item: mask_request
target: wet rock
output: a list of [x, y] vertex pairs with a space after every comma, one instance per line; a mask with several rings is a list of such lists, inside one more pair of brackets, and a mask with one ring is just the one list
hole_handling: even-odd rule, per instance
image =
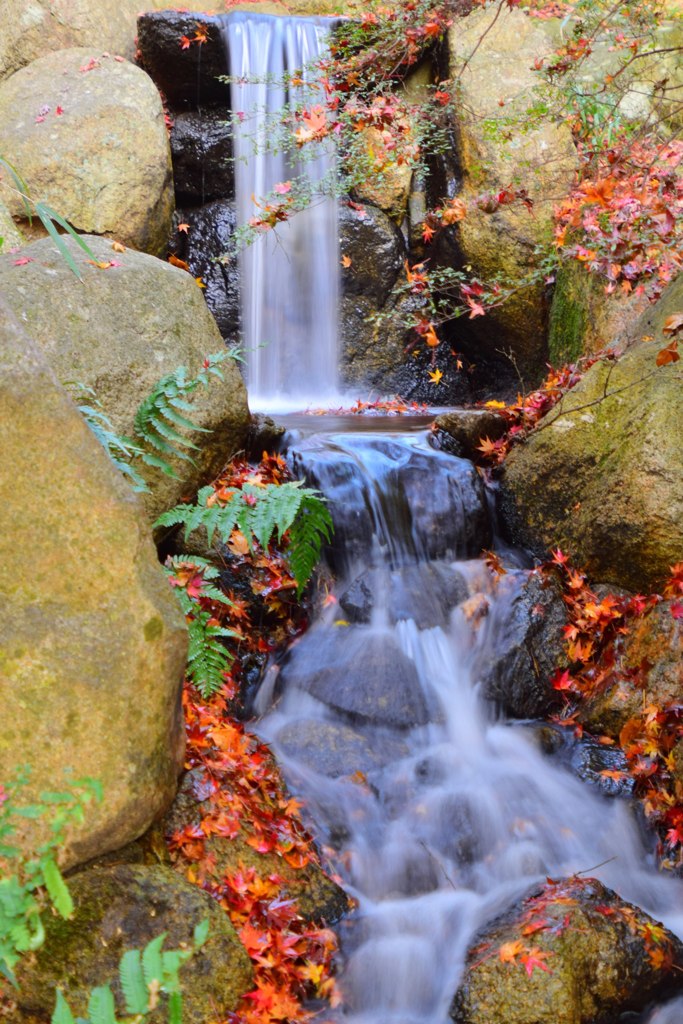
[[[568, 621], [565, 606], [558, 588], [551, 584], [546, 585], [536, 573], [515, 573], [500, 578], [498, 585], [501, 602], [499, 610], [495, 605], [486, 620], [486, 629], [492, 640], [488, 644], [484, 638], [481, 660], [475, 668], [485, 696], [499, 704], [507, 714], [521, 718], [544, 717], [553, 705], [557, 695], [550, 685], [550, 679], [564, 660], [563, 628]], [[507, 600], [511, 592], [513, 596], [510, 605]]]
[[[218, 878], [227, 873], [233, 874], [244, 867], [253, 869], [260, 876], [278, 875], [283, 881], [283, 894], [296, 900], [299, 913], [307, 920], [322, 924], [335, 924], [349, 908], [349, 900], [342, 888], [328, 877], [319, 865], [313, 862], [301, 867], [293, 867], [278, 853], [260, 853], [248, 844], [249, 834], [242, 830], [236, 837], [230, 838], [214, 835], [206, 840], [206, 850], [215, 860], [215, 870]], [[180, 784], [177, 796], [168, 814], [160, 826], [160, 832], [168, 836], [189, 826], [199, 824], [202, 813], [209, 809], [208, 797], [210, 788], [202, 771], [195, 769], [184, 776]], [[164, 856], [169, 857], [164, 844]]]
[[340, 252], [351, 260], [351, 264], [342, 270], [342, 297], [363, 295], [379, 308], [384, 305], [402, 269], [406, 253], [405, 241], [400, 231], [382, 211], [371, 205], [366, 205], [361, 213], [342, 203], [339, 216]]
[[619, 747], [603, 745], [587, 736], [576, 744], [570, 758], [570, 767], [581, 779], [598, 787], [608, 796], [629, 796], [633, 794], [635, 781], [630, 771], [628, 762], [623, 752]]
[[[140, 949], [162, 932], [167, 933], [164, 949], [176, 949], [191, 941], [194, 927], [209, 918], [209, 937], [203, 948], [182, 968], [183, 1018], [189, 1024], [205, 1024], [206, 1020], [227, 1015], [252, 986], [253, 973], [249, 957], [242, 946], [227, 915], [210, 896], [171, 869], [160, 866], [119, 865], [114, 867], [89, 869], [68, 879], [75, 908], [74, 916], [68, 921], [45, 914], [46, 944], [31, 958], [21, 961], [18, 999], [21, 1012], [48, 1022], [54, 1008], [56, 987], [62, 990], [75, 1014], [85, 1015], [90, 990], [97, 985], [111, 984], [117, 1001], [117, 1011], [122, 1014], [124, 1005], [118, 974], [119, 960], [126, 949]], [[164, 999], [159, 1009], [146, 1018], [153, 1024], [160, 1024], [167, 1019]]]
[[636, 344], [616, 362], [597, 362], [521, 445], [516, 446], [506, 461], [502, 484], [503, 507], [516, 540], [540, 552], [547, 546], [559, 546], [594, 577], [642, 593], [656, 591], [670, 574], [670, 566], [683, 559], [683, 454], [678, 438], [683, 435], [683, 405], [677, 364], [656, 367], [655, 360], [662, 341]]
[[456, 448], [452, 450], [452, 454], [458, 454], [472, 460], [482, 453], [477, 452], [477, 447], [485, 437], [493, 441], [503, 436], [507, 428], [507, 422], [504, 417], [492, 410], [483, 408], [452, 410], [437, 417], [435, 421], [436, 428], [447, 433], [456, 442]]
[[353, 774], [357, 772], [368, 773], [407, 755], [409, 749], [400, 738], [387, 732], [364, 734], [346, 725], [309, 719], [292, 722], [279, 731], [276, 738], [277, 748], [285, 754], [315, 771], [332, 778]]
[[409, 163], [399, 164], [391, 160], [391, 156], [385, 145], [391, 141], [391, 135], [374, 126], [368, 126], [359, 133], [370, 164], [374, 169], [381, 165], [381, 171], [374, 170], [366, 175], [366, 179], [355, 187], [353, 195], [362, 203], [371, 203], [378, 207], [400, 225], [406, 216], [413, 172]]
[[[23, 246], [20, 254], [32, 261], [16, 267], [16, 256], [0, 256], [0, 288], [13, 310], [43, 350], [57, 376], [64, 381], [78, 381], [92, 388], [119, 435], [133, 436], [135, 414], [161, 377], [183, 366], [194, 376], [207, 355], [223, 351], [224, 343], [191, 275], [165, 262], [130, 249], [113, 253], [110, 241], [93, 236], [85, 236], [98, 261], [115, 260], [117, 265], [104, 270], [89, 265], [80, 249], [67, 242], [82, 273], [82, 282], [74, 276], [50, 238]], [[185, 435], [198, 446], [191, 461], [170, 458], [178, 477], [174, 478], [141, 465], [139, 470], [151, 486], [143, 501], [152, 520], [217, 474], [231, 455], [243, 446], [249, 420], [246, 391], [234, 361], [222, 363], [223, 380], [214, 379], [209, 389], [199, 389], [193, 397], [191, 418], [201, 429]]]
[[426, 724], [430, 719], [430, 710], [420, 684], [414, 662], [404, 654], [390, 634], [359, 627], [337, 627], [314, 630], [293, 647], [281, 670], [280, 685], [283, 690], [293, 687], [306, 691], [325, 704], [355, 719], [401, 728], [408, 728]]
[[652, 705], [664, 709], [674, 704], [680, 704], [683, 691], [683, 622], [672, 615], [672, 602], [663, 602], [632, 623], [628, 633], [622, 639], [617, 656], [616, 679], [631, 679], [631, 685], [622, 685], [617, 681], [594, 696], [582, 702], [580, 712], [582, 721], [591, 732], [603, 733], [616, 739], [630, 718], [642, 714], [643, 708]]
[[[72, 866], [126, 843], [142, 833], [171, 804], [183, 758], [184, 734], [180, 702], [187, 647], [185, 620], [161, 570], [141, 504], [106, 455], [52, 371], [42, 350], [20, 327], [3, 297], [0, 301], [0, 499], [4, 526], [0, 534], [0, 691], [2, 698], [2, 728], [0, 732], [0, 778], [9, 779], [20, 765], [31, 763], [30, 782], [22, 795], [29, 804], [43, 791], [63, 788], [68, 776], [98, 779], [107, 797], [99, 805], [90, 805], [82, 825], [71, 827], [60, 851], [63, 865]], [[47, 832], [48, 821], [32, 823], [33, 832]]]
[[469, 592], [467, 583], [461, 573], [444, 563], [430, 562], [407, 566], [392, 571], [368, 570], [356, 578], [340, 599], [340, 605], [351, 621], [365, 623], [370, 621], [373, 608], [378, 604], [387, 612], [390, 623], [394, 624], [400, 620], [413, 620], [419, 628], [424, 629], [447, 624], [451, 609], [467, 598]]
[[170, 137], [175, 191], [178, 203], [203, 204], [211, 200], [231, 196], [234, 186], [234, 172], [232, 160], [232, 136], [227, 109], [180, 113], [174, 116]]
[[248, 457], [258, 461], [262, 458], [263, 454], [272, 452], [276, 450], [286, 431], [285, 427], [278, 424], [269, 416], [261, 414], [253, 414], [251, 420], [245, 447]]
[[176, 254], [188, 262], [193, 277], [200, 277], [205, 286], [204, 297], [223, 338], [234, 342], [238, 340], [240, 321], [239, 273], [237, 259], [221, 259], [229, 252], [236, 225], [236, 213], [233, 201], [219, 200], [205, 205], [197, 210], [180, 210], [176, 221], [188, 223], [189, 227], [186, 232], [176, 232], [172, 240], [172, 247]]
[[[167, 10], [143, 14], [137, 20], [140, 62], [170, 103], [181, 110], [212, 103], [221, 103], [229, 109], [230, 87], [218, 78], [228, 75], [227, 59], [220, 27], [220, 18]], [[181, 37], [194, 38], [199, 24], [205, 30], [206, 40], [183, 49], [181, 45]]]
[[[483, 485], [478, 474], [470, 462], [433, 451], [411, 440], [401, 442], [378, 436], [337, 439], [333, 436], [327, 439], [313, 437], [291, 448], [288, 457], [308, 484], [321, 490], [329, 501], [335, 527], [335, 534], [330, 558], [336, 567], [350, 566], [359, 559], [367, 564], [373, 548], [375, 531], [390, 560], [398, 564], [420, 558], [465, 557], [479, 553], [489, 542], [490, 528]], [[363, 458], [374, 475], [377, 486], [361, 467], [356, 452], [362, 450]], [[392, 531], [386, 528], [386, 511], [392, 509]]]
[[683, 947], [678, 939], [642, 911], [623, 900], [596, 880], [574, 878], [538, 888], [479, 933], [468, 954], [464, 977], [449, 1014], [457, 1024], [585, 1024], [614, 1019], [621, 1011], [642, 1009], [656, 993], [681, 984], [676, 970], [683, 962]]
[[[173, 209], [171, 158], [161, 99], [149, 77], [135, 65], [80, 48], [56, 51], [38, 59], [0, 84], [0, 152], [11, 154], [12, 162], [19, 168], [31, 195], [50, 204], [79, 231], [110, 235], [142, 251], [158, 254], [164, 251]], [[5, 199], [13, 216], [25, 216], [22, 198], [6, 189]], [[92, 70], [82, 70], [93, 60]]]

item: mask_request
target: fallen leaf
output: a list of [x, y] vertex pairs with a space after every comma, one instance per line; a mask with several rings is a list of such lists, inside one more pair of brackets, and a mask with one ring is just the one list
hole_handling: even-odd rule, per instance
[[343, 255], [341, 258], [341, 265], [345, 268], [349, 268], [352, 264], [352, 258], [347, 255]]
[[168, 255], [168, 262], [172, 265], [188, 272], [190, 272], [189, 264], [185, 261], [179, 258], [173, 254]]
[[438, 385], [443, 377], [443, 374], [441, 370], [437, 368], [435, 371], [429, 371], [428, 374], [430, 381]]
[[656, 360], [656, 365], [659, 367], [680, 361], [680, 355], [678, 351], [678, 340], [676, 339], [667, 346], [658, 352]]
[[662, 329], [664, 334], [668, 336], [674, 336], [682, 330], [683, 330], [683, 312], [677, 312], [668, 317], [665, 321]]
[[126, 251], [126, 247], [121, 243], [115, 240], [112, 244], [112, 250], [119, 253], [122, 253]]
[[189, 223], [183, 222], [177, 225], [177, 229], [179, 232], [186, 233], [188, 232], [190, 227]]

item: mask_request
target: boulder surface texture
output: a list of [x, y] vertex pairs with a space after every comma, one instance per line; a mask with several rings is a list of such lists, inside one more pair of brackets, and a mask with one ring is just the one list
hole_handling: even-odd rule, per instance
[[111, 462], [54, 376], [39, 348], [28, 337], [5, 304], [1, 301], [0, 386], [0, 505], [4, 513], [0, 540], [0, 699], [3, 711], [0, 735], [0, 778], [10, 778], [17, 766], [29, 764], [33, 772], [25, 794], [27, 802], [46, 789], [63, 788], [69, 777], [98, 779], [104, 789], [104, 802], [88, 809], [84, 824], [71, 833], [61, 855], [66, 865], [82, 862], [136, 838], [170, 805], [185, 748], [180, 699], [187, 644], [183, 618], [162, 572], [139, 501]]
[[[161, 378], [185, 365], [191, 378], [199, 371], [206, 356], [224, 351], [224, 343], [197, 284], [189, 274], [153, 257], [130, 250], [115, 252], [108, 240], [86, 236], [98, 262], [113, 264], [104, 269], [90, 264], [75, 243], [68, 242], [84, 279], [79, 282], [49, 238], [25, 246], [19, 254], [0, 257], [0, 292], [44, 352], [60, 382], [79, 382], [92, 388], [118, 434], [133, 437], [135, 412]], [[180, 449], [193, 456], [194, 462], [170, 458], [177, 475], [176, 479], [139, 465], [152, 490], [143, 500], [152, 520], [215, 475], [245, 440], [249, 417], [246, 392], [235, 362], [229, 359], [222, 364], [223, 382], [213, 377], [209, 389], [200, 388], [192, 397], [193, 412], [186, 414], [201, 430], [185, 432], [199, 450]], [[17, 256], [31, 261], [17, 265]]]
[[[22, 964], [18, 1002], [23, 1015], [34, 1021], [49, 1021], [54, 1005], [56, 987], [61, 988], [74, 1014], [86, 1015], [89, 992], [94, 986], [112, 984], [119, 1015], [125, 1007], [118, 975], [120, 957], [127, 949], [143, 949], [153, 939], [165, 931], [164, 950], [176, 949], [191, 943], [194, 927], [208, 918], [209, 932], [207, 943], [179, 970], [183, 996], [183, 1020], [188, 1024], [200, 1024], [225, 1018], [252, 984], [252, 970], [248, 955], [240, 943], [227, 915], [208, 894], [166, 866], [121, 865], [87, 869], [68, 881], [76, 912], [68, 922], [54, 916], [46, 916], [46, 941], [31, 964]], [[168, 1018], [163, 996], [158, 1009], [145, 1018], [151, 1024], [165, 1024]]]
[[545, 885], [532, 893], [485, 929], [469, 952], [463, 981], [450, 1011], [456, 1024], [593, 1024], [598, 1021], [615, 1020], [622, 1011], [641, 1009], [655, 993], [673, 982], [682, 962], [683, 948], [679, 940], [641, 910], [623, 900], [595, 879], [574, 878]]
[[679, 363], [656, 367], [656, 356], [662, 342], [636, 344], [617, 361], [599, 361], [542, 421], [525, 442], [514, 449], [506, 460], [504, 476], [505, 500], [517, 539], [538, 549], [559, 546], [595, 578], [639, 592], [655, 592], [669, 575], [671, 566], [683, 559], [683, 456], [680, 439], [683, 435], [683, 395]]
[[[463, 263], [472, 265], [474, 274], [484, 282], [500, 276], [518, 283], [532, 266], [534, 246], [552, 239], [553, 205], [572, 185], [577, 157], [568, 127], [544, 123], [506, 132], [509, 117], [525, 118], [525, 112], [536, 100], [534, 91], [539, 79], [533, 68], [534, 60], [550, 51], [553, 45], [543, 29], [520, 11], [486, 7], [456, 21], [449, 33], [450, 73], [459, 83], [458, 116], [455, 123], [456, 145], [456, 176], [462, 180], [461, 198], [469, 204], [468, 214], [454, 229], [455, 246]], [[485, 350], [510, 348], [522, 372], [541, 373], [545, 362], [547, 312], [542, 283], [521, 288], [486, 317], [478, 339]], [[471, 206], [471, 201], [485, 193], [512, 188], [526, 188], [534, 205], [531, 213], [520, 203], [501, 206], [491, 212]]]
[[[170, 148], [160, 96], [150, 77], [132, 63], [83, 47], [47, 53], [0, 84], [0, 153], [15, 166], [24, 179], [33, 200], [44, 200], [79, 231], [111, 235], [141, 250], [158, 254], [164, 251], [174, 205]], [[23, 215], [22, 198], [7, 192], [5, 199], [13, 215]]]

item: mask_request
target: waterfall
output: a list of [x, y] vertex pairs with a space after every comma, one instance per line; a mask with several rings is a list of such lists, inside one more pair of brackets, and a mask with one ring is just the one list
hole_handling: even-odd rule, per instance
[[[251, 406], [255, 408], [323, 402], [336, 393], [337, 365], [339, 255], [337, 201], [332, 198], [315, 198], [311, 205], [243, 249], [240, 259], [242, 329]], [[256, 212], [253, 201], [272, 193], [276, 185], [304, 177], [313, 184], [333, 177], [336, 157], [331, 142], [313, 143], [319, 153], [306, 146], [301, 159], [281, 146], [281, 111], [289, 104], [304, 104], [308, 108], [324, 101], [318, 87], [312, 82], [312, 65], [326, 50], [330, 19], [300, 18], [234, 13], [225, 17], [222, 28], [232, 80], [231, 102], [235, 125], [234, 145], [237, 224], [244, 225]]]
[[[342, 931], [344, 1018], [347, 1024], [444, 1024], [467, 949], [480, 927], [540, 880], [588, 871], [683, 935], [679, 880], [658, 875], [627, 800], [607, 798], [544, 753], [531, 723], [502, 722], [478, 691], [484, 665], [504, 645], [515, 589], [525, 577], [523, 555], [501, 545], [498, 549], [509, 568], [508, 586], [494, 583], [479, 552], [493, 542], [486, 494], [472, 463], [430, 449], [425, 435], [372, 432], [371, 424], [363, 432], [294, 436], [287, 458], [294, 471], [326, 496], [335, 525], [335, 546], [330, 553], [340, 577], [334, 595], [314, 624], [264, 680], [257, 702], [260, 734], [272, 745], [295, 794], [303, 799], [321, 844], [336, 851], [335, 863], [358, 906]], [[679, 1024], [680, 1000], [638, 1021], [642, 1024]]]

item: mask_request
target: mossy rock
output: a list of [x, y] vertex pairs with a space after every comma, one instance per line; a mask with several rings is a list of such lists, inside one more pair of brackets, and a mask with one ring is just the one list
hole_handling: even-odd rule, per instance
[[[225, 350], [224, 342], [194, 279], [186, 272], [152, 256], [132, 250], [113, 251], [111, 241], [92, 235], [84, 236], [98, 262], [114, 264], [103, 269], [89, 264], [84, 252], [70, 240], [66, 241], [83, 277], [79, 282], [50, 238], [22, 246], [19, 256], [28, 261], [17, 266], [15, 255], [0, 256], [0, 289], [14, 312], [41, 348], [61, 382], [79, 382], [92, 388], [118, 434], [133, 437], [135, 414], [161, 378], [185, 365], [190, 376], [196, 376], [206, 356]], [[249, 424], [246, 390], [235, 362], [229, 359], [221, 365], [223, 381], [213, 377], [209, 388], [200, 388], [193, 394], [191, 420], [199, 429], [183, 433], [197, 448], [192, 451], [193, 461], [172, 457], [168, 460], [178, 475], [172, 477], [138, 463], [151, 491], [142, 498], [151, 521], [216, 475], [235, 452], [243, 447]]]
[[[597, 694], [581, 703], [580, 719], [591, 733], [608, 735], [618, 740], [622, 729], [632, 717], [641, 715], [644, 707], [653, 706], [662, 709], [680, 703], [683, 692], [683, 623], [672, 614], [672, 602], [664, 602], [634, 621], [619, 645], [614, 682], [610, 683]], [[619, 681], [625, 678], [634, 680], [632, 685], [626, 687]]]
[[683, 559], [683, 451], [679, 440], [683, 435], [683, 394], [679, 364], [656, 367], [657, 354], [662, 345], [661, 341], [636, 344], [617, 361], [602, 361], [593, 365], [582, 379], [507, 458], [502, 483], [504, 509], [516, 540], [540, 553], [558, 545], [594, 578], [638, 592], [655, 592], [669, 576], [670, 566]]
[[[108, 868], [91, 868], [68, 879], [75, 910], [70, 921], [45, 914], [46, 942], [37, 953], [22, 960], [19, 976], [20, 989], [17, 998], [20, 1014], [17, 1020], [49, 1021], [54, 1005], [56, 988], [61, 988], [75, 1015], [85, 1015], [89, 991], [97, 985], [112, 984], [119, 1014], [125, 1010], [117, 971], [120, 957], [128, 949], [141, 949], [162, 932], [166, 933], [165, 950], [190, 945], [195, 925], [209, 918], [209, 939], [181, 970], [183, 997], [183, 1019], [186, 1024], [203, 1024], [226, 1017], [252, 985], [252, 965], [226, 913], [205, 893], [169, 868], [158, 866], [120, 865]], [[167, 1017], [163, 1004], [146, 1019], [152, 1024], [165, 1024]]]
[[[49, 53], [26, 66], [0, 84], [0, 152], [14, 164], [26, 182], [31, 196], [49, 203], [79, 231], [112, 235], [140, 250], [158, 254], [164, 253], [174, 205], [170, 148], [161, 99], [146, 73], [130, 62], [80, 47]], [[10, 192], [4, 197], [13, 216], [25, 217], [22, 198]]]
[[[97, 806], [90, 805], [83, 824], [70, 830], [60, 853], [63, 864], [74, 865], [131, 841], [168, 809], [183, 761], [184, 735], [180, 700], [188, 637], [183, 616], [163, 574], [140, 501], [116, 469], [53, 374], [41, 350], [21, 328], [2, 297], [0, 303], [0, 503], [4, 522], [0, 537], [0, 701], [3, 710], [0, 734], [0, 778], [9, 778], [17, 766], [29, 762], [33, 771], [24, 796], [28, 803], [44, 790], [63, 787], [69, 774], [100, 780], [106, 799]], [[32, 838], [49, 827], [45, 820], [31, 823]]]
[[536, 888], [478, 935], [469, 951], [462, 983], [451, 1008], [451, 1017], [459, 1024], [590, 1024], [615, 1019], [622, 1011], [642, 1009], [656, 993], [681, 984], [679, 972], [683, 963], [683, 947], [678, 939], [638, 908], [626, 902], [595, 879], [570, 879]]

